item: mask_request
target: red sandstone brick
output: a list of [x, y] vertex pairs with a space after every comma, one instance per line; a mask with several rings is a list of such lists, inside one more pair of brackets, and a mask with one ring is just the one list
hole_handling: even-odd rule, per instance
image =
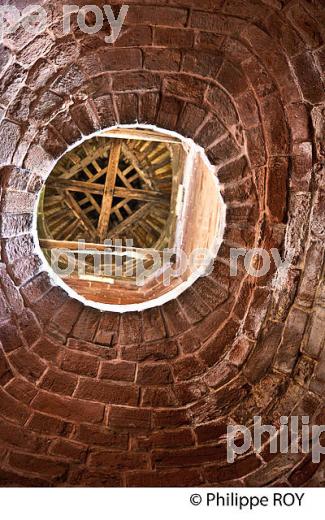
[[144, 53], [144, 68], [149, 70], [160, 71], [162, 70], [170, 72], [176, 72], [180, 70], [181, 58], [181, 52], [177, 50], [162, 49], [158, 48], [147, 48]]
[[10, 367], [2, 350], [1, 348], [0, 350], [0, 383], [3, 387], [4, 386], [14, 377]]
[[44, 325], [48, 324], [51, 320], [54, 314], [66, 301], [68, 297], [61, 287], [55, 287], [45, 294], [38, 302], [32, 305], [32, 309], [37, 316], [37, 319]]
[[147, 409], [143, 409], [135, 408], [112, 406], [108, 418], [108, 425], [110, 429], [114, 431], [135, 432], [145, 432], [149, 430], [151, 425], [151, 411]]
[[37, 478], [28, 477], [24, 477], [18, 474], [11, 470], [10, 471], [6, 470], [0, 470], [0, 482], [1, 486], [6, 487], [48, 487], [48, 481]]
[[59, 439], [54, 441], [49, 451], [49, 454], [56, 456], [74, 461], [80, 463], [84, 462], [86, 455], [87, 450], [86, 446], [64, 439]]
[[27, 449], [37, 453], [46, 453], [47, 449], [50, 444], [50, 440], [45, 437], [44, 436], [40, 437], [30, 432], [4, 420], [0, 418], [0, 436], [1, 442], [12, 447], [19, 448], [24, 450]]
[[21, 347], [22, 341], [18, 333], [16, 325], [12, 322], [5, 322], [1, 324], [0, 331], [0, 339], [3, 348], [5, 352], [10, 352], [15, 350]]
[[178, 347], [176, 341], [167, 339], [162, 341], [149, 343], [143, 343], [140, 345], [132, 347], [122, 347], [122, 358], [126, 360], [142, 362], [143, 361], [172, 359], [177, 356], [178, 351]]
[[293, 141], [297, 142], [301, 142], [308, 141], [309, 137], [309, 116], [306, 105], [301, 103], [297, 103], [293, 104], [290, 104], [286, 106], [290, 131]]
[[116, 432], [104, 427], [86, 425], [82, 424], [84, 425], [80, 425], [74, 435], [74, 437], [76, 440], [91, 446], [96, 445], [102, 446], [111, 449], [124, 450], [128, 450], [128, 434], [126, 433]]
[[185, 52], [182, 64], [182, 71], [193, 75], [198, 75], [211, 78], [216, 79], [219, 71], [224, 59], [222, 53], [218, 53], [215, 49], [212, 52], [208, 49], [203, 51], [201, 50], [192, 50]]
[[82, 312], [76, 324], [73, 329], [73, 337], [86, 341], [92, 341], [97, 330], [100, 316], [100, 314], [97, 310], [89, 308], [85, 308]]
[[189, 355], [178, 360], [173, 364], [173, 371], [176, 381], [185, 381], [197, 377], [203, 373], [205, 369], [204, 366], [199, 358], [193, 355]]
[[157, 110], [159, 105], [159, 94], [150, 92], [145, 92], [140, 94], [139, 99], [139, 122], [146, 123], [153, 123], [156, 119]]
[[122, 71], [136, 69], [140, 69], [142, 65], [142, 55], [140, 49], [132, 48], [112, 48], [105, 46], [106, 47], [99, 51], [97, 55], [99, 59], [102, 71]]
[[205, 299], [200, 297], [199, 293], [191, 287], [186, 290], [187, 291], [178, 297], [178, 303], [180, 304], [183, 311], [190, 323], [196, 323], [202, 320], [205, 316], [209, 314], [210, 310]]
[[60, 334], [65, 337], [65, 335], [69, 334], [81, 313], [82, 309], [82, 305], [78, 300], [69, 299], [69, 301], [60, 308], [51, 321], [51, 328], [60, 328]]
[[165, 364], [156, 363], [148, 365], [150, 364], [141, 365], [138, 370], [136, 382], [140, 385], [152, 385], [157, 386], [166, 384], [170, 384], [173, 380], [171, 369], [169, 365]]
[[67, 346], [73, 350], [79, 350], [83, 352], [91, 354], [101, 359], [108, 360], [116, 359], [117, 353], [115, 348], [107, 348], [101, 345], [96, 344], [76, 339], [72, 338], [68, 338]]
[[103, 420], [104, 410], [104, 406], [99, 403], [93, 403], [81, 400], [61, 397], [47, 392], [41, 391], [34, 400], [32, 404], [33, 408], [41, 412], [63, 418], [64, 419], [77, 422], [94, 423], [99, 423]]
[[134, 472], [127, 474], [127, 486], [130, 487], [185, 487], [199, 486], [203, 484], [203, 478], [199, 469], [183, 468], [184, 469], [173, 471], [162, 471]]
[[216, 117], [211, 117], [205, 124], [201, 129], [198, 134], [196, 140], [202, 147], [206, 148], [212, 145], [223, 136], [225, 136], [227, 132], [226, 129], [220, 122]]
[[193, 47], [194, 43], [194, 31], [187, 29], [178, 29], [176, 32], [174, 29], [163, 27], [156, 27], [154, 30], [154, 45], [164, 47], [181, 48], [185, 48], [187, 49]]
[[118, 331], [119, 325], [119, 316], [115, 313], [106, 312], [102, 314], [96, 335], [94, 339], [95, 343], [99, 343], [100, 345], [109, 346], [116, 343], [116, 336]]
[[22, 379], [16, 377], [10, 381], [10, 382], [6, 387], [6, 391], [11, 395], [18, 401], [22, 402], [26, 404], [30, 404], [30, 403], [37, 393], [37, 388], [32, 384]]
[[28, 422], [28, 429], [33, 431], [37, 431], [43, 435], [46, 434], [53, 436], [60, 435], [64, 436], [69, 434], [72, 430], [72, 425], [60, 419], [36, 412], [31, 418]]
[[200, 127], [206, 118], [207, 115], [204, 109], [190, 103], [185, 104], [185, 105], [178, 122], [178, 130], [182, 135], [190, 137], [194, 137]]
[[219, 460], [221, 461], [226, 460], [226, 445], [220, 445], [218, 446], [205, 446], [194, 448], [190, 448], [178, 451], [171, 450], [167, 451], [157, 451], [153, 452], [153, 463], [158, 467], [183, 467], [200, 465], [211, 461], [211, 460]]
[[146, 5], [144, 9], [142, 6], [134, 6], [132, 5], [129, 10], [126, 20], [126, 24], [132, 24], [159, 25], [175, 27], [184, 26], [187, 20], [187, 10], [173, 7], [148, 6]]
[[189, 99], [195, 102], [202, 102], [205, 93], [207, 89], [207, 83], [201, 80], [187, 75], [180, 74], [177, 76], [170, 76], [165, 79], [164, 84], [164, 93], [170, 96], [174, 96]]
[[225, 466], [211, 466], [205, 470], [205, 474], [207, 478], [208, 482], [215, 483], [224, 482], [238, 479], [252, 472], [261, 466], [262, 464], [255, 454], [251, 454], [238, 460], [233, 464]]
[[138, 110], [138, 98], [137, 94], [131, 93], [124, 93], [120, 94], [114, 96], [115, 101], [119, 120], [120, 124], [129, 124], [137, 122]]
[[33, 346], [32, 351], [36, 354], [41, 358], [52, 363], [57, 364], [61, 353], [61, 347], [56, 343], [47, 337], [43, 337]]
[[262, 118], [264, 122], [264, 126], [266, 138], [266, 144], [268, 149], [271, 154], [286, 154], [288, 150], [288, 137], [289, 137], [287, 125], [282, 105], [280, 99], [275, 95], [264, 97], [261, 106]]
[[158, 340], [166, 336], [165, 328], [161, 313], [159, 308], [153, 308], [147, 310], [143, 312], [143, 338], [146, 343], [151, 341]]
[[284, 222], [286, 215], [287, 188], [288, 166], [288, 162], [286, 158], [280, 157], [274, 157], [270, 159], [267, 182], [267, 202], [271, 219], [275, 222], [279, 223]]
[[136, 47], [141, 46], [150, 46], [152, 42], [152, 29], [150, 26], [142, 25], [136, 26], [132, 26], [128, 27], [124, 24], [119, 36], [116, 42], [115, 41], [115, 46], [123, 46], [127, 47], [136, 46]]
[[120, 333], [119, 340], [122, 345], [129, 345], [141, 343], [142, 339], [142, 317], [141, 313], [134, 312], [130, 313], [124, 314], [121, 317], [120, 329]]
[[82, 379], [79, 384], [74, 395], [78, 398], [109, 404], [115, 404], [136, 405], [138, 401], [138, 388], [134, 385], [129, 384], [121, 385], [88, 379]]
[[10, 356], [10, 362], [14, 367], [17, 372], [24, 377], [32, 381], [37, 381], [45, 371], [46, 367], [45, 363], [39, 359], [36, 354], [26, 350], [23, 347], [13, 352]]
[[9, 457], [9, 465], [14, 468], [23, 472], [32, 473], [39, 475], [44, 478], [55, 479], [62, 477], [67, 471], [68, 467], [64, 464], [56, 462], [55, 460], [43, 457], [38, 457], [30, 454], [20, 453], [11, 453]]
[[113, 76], [113, 91], [117, 92], [132, 91], [155, 90], [159, 90], [161, 81], [159, 75], [152, 73], [144, 71], [139, 72], [119, 73], [115, 73]]
[[238, 119], [235, 109], [230, 97], [225, 94], [219, 87], [209, 87], [207, 98], [208, 103], [210, 104], [217, 117], [224, 123], [227, 128], [231, 127], [237, 123]]
[[77, 377], [56, 369], [50, 368], [43, 377], [41, 382], [39, 386], [45, 390], [60, 394], [65, 395], [71, 396], [73, 393], [77, 385]]
[[220, 387], [225, 384], [232, 380], [238, 373], [238, 371], [235, 367], [224, 361], [221, 362], [214, 366], [207, 374], [204, 378], [204, 382], [205, 381], [209, 387], [216, 388]]
[[83, 353], [65, 349], [63, 352], [61, 367], [64, 371], [71, 372], [75, 373], [79, 375], [83, 375], [91, 377], [96, 377], [99, 367], [99, 361], [93, 356], [88, 355]]
[[175, 428], [186, 425], [190, 423], [190, 421], [187, 410], [178, 409], [176, 410], [160, 410], [154, 411], [153, 416], [153, 426], [155, 429], [168, 428]]
[[96, 469], [92, 471], [86, 468], [80, 469], [75, 469], [71, 471], [69, 482], [72, 486], [89, 487], [107, 487], [109, 488], [114, 487], [118, 487], [122, 486], [122, 477], [120, 473], [108, 473], [107, 471], [96, 468]]
[[235, 97], [238, 96], [247, 90], [248, 86], [246, 79], [243, 73], [239, 67], [236, 67], [229, 62], [225, 61], [224, 62], [218, 74], [218, 81], [225, 89], [230, 95]]
[[189, 324], [177, 301], [178, 300], [174, 300], [169, 302], [162, 307], [168, 334], [171, 337], [176, 335], [189, 329]]
[[15, 124], [9, 121], [1, 122], [0, 133], [0, 142], [2, 143], [1, 147], [0, 156], [0, 160], [2, 164], [10, 164], [13, 155], [19, 140], [20, 136], [20, 128]]
[[226, 349], [226, 347], [231, 345], [237, 333], [239, 325], [236, 321], [230, 319], [225, 325], [219, 332], [216, 336], [210, 339], [202, 348], [199, 353], [199, 357], [210, 367], [212, 366], [221, 358], [222, 354]]
[[183, 448], [194, 445], [194, 438], [192, 430], [190, 428], [178, 429], [180, 430], [170, 431], [167, 430], [163, 431], [159, 431], [153, 434], [150, 437], [151, 444], [154, 449], [169, 449]]
[[29, 412], [28, 407], [21, 403], [15, 399], [4, 390], [0, 387], [0, 413], [2, 416], [19, 424], [24, 424], [29, 416]]
[[302, 38], [310, 47], [315, 48], [321, 46], [324, 41], [321, 32], [321, 27], [318, 20], [312, 18], [304, 8], [300, 5], [290, 5], [287, 16], [290, 19]]
[[215, 442], [227, 434], [227, 424], [221, 420], [217, 422], [212, 422], [208, 424], [204, 424], [199, 426], [195, 428], [195, 432], [199, 444], [203, 444], [205, 443], [214, 441]]
[[73, 120], [78, 127], [78, 128], [85, 136], [92, 133], [99, 129], [99, 123], [97, 119], [95, 114], [94, 109], [89, 102], [73, 106], [70, 111]]
[[283, 324], [279, 323], [271, 323], [265, 327], [261, 338], [256, 345], [244, 368], [244, 372], [248, 379], [256, 382], [266, 373], [270, 366], [274, 357], [281, 339], [283, 328]]
[[179, 402], [175, 394], [174, 389], [164, 386], [161, 387], [157, 386], [151, 386], [143, 389], [142, 395], [141, 406], [154, 408], [161, 407], [166, 407], [175, 406], [179, 404]]
[[98, 119], [102, 128], [113, 126], [116, 121], [116, 117], [114, 108], [113, 99], [111, 95], [107, 95], [96, 98], [93, 103], [96, 113]]
[[1, 278], [0, 280], [0, 284], [6, 297], [7, 301], [10, 306], [12, 310], [16, 315], [20, 315], [23, 311], [23, 301], [19, 293], [12, 280], [7, 273], [6, 270], [2, 264], [0, 264], [0, 274]]
[[156, 122], [157, 126], [168, 129], [176, 127], [179, 117], [183, 108], [183, 102], [174, 97], [167, 97], [163, 95], [161, 100], [157, 117]]
[[94, 452], [90, 455], [89, 462], [90, 467], [99, 468], [107, 468], [110, 472], [118, 470], [119, 471], [137, 469], [147, 469], [149, 464], [148, 463], [148, 456], [144, 454], [128, 452], [119, 453], [112, 451], [97, 451], [99, 452]]
[[119, 381], [124, 381], [133, 382], [135, 378], [136, 364], [134, 363], [123, 361], [118, 362], [102, 362], [100, 369], [99, 378], [104, 379]]

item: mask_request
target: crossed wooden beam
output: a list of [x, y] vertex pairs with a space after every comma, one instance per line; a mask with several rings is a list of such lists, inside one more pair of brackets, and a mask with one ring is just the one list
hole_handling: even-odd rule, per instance
[[[109, 163], [107, 169], [100, 168], [96, 161], [105, 150], [105, 147], [98, 148], [91, 156], [91, 163], [96, 169], [96, 174], [92, 174], [88, 167], [90, 163], [89, 156], [82, 160], [76, 156], [73, 167], [69, 171], [62, 170], [59, 177], [49, 179], [48, 185], [64, 191], [66, 204], [88, 232], [92, 240], [102, 242], [107, 238], [111, 238], [117, 234], [122, 232], [129, 226], [150, 213], [154, 204], [168, 204], [170, 196], [154, 189], [155, 185], [152, 173], [149, 169], [143, 167], [141, 162], [134, 151], [128, 148], [127, 144], [120, 139], [113, 139], [110, 145]], [[136, 176], [142, 179], [147, 187], [146, 189], [135, 189], [126, 176], [133, 168], [136, 172]], [[90, 211], [94, 208], [99, 214], [97, 229], [87, 215], [87, 210], [81, 208], [81, 204], [88, 201], [91, 205]], [[131, 200], [145, 201], [146, 205], [134, 212], [131, 211], [127, 204]], [[132, 165], [123, 172], [119, 169], [121, 152]], [[119, 224], [109, 232], [109, 225], [112, 212], [118, 215]], [[86, 174], [89, 180], [83, 181], [71, 179], [82, 169]], [[85, 198], [78, 203], [73, 196], [72, 192], [84, 193]], [[119, 211], [124, 206], [129, 216], [124, 219]], [[101, 207], [94, 198], [93, 195], [102, 195]], [[124, 187], [116, 186], [117, 176], [122, 180]], [[115, 197], [124, 199], [113, 207], [113, 201]], [[96, 183], [106, 173], [105, 184]]]

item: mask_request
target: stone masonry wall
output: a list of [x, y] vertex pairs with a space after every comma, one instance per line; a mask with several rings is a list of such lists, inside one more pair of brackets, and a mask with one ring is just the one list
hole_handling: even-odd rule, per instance
[[[51, 23], [42, 35], [35, 37], [19, 29], [5, 39], [0, 49], [0, 176], [1, 189], [0, 342], [0, 486], [198, 486], [202, 485], [253, 486], [325, 485], [325, 461], [313, 465], [310, 454], [271, 455], [267, 442], [259, 455], [252, 451], [227, 465], [224, 435], [228, 423], [252, 425], [253, 415], [262, 415], [263, 423], [278, 426], [280, 415], [309, 415], [313, 424], [324, 424], [325, 363], [324, 216], [325, 10], [321, 0], [128, 0], [130, 8], [120, 37], [113, 46], [103, 42], [108, 28], [93, 36], [82, 33], [74, 23], [70, 36], [62, 33], [62, 2], [45, 2]], [[111, 314], [84, 307], [52, 284], [34, 250], [31, 226], [35, 199], [57, 158], [82, 136], [118, 123], [133, 123], [137, 121], [174, 130], [204, 146], [211, 161], [218, 166], [227, 207], [227, 229], [212, 275], [200, 280], [177, 300], [142, 313]], [[229, 252], [231, 247], [279, 249], [284, 259], [293, 250], [293, 261], [286, 278], [274, 277], [275, 265], [266, 277], [254, 279], [241, 266], [237, 277], [230, 277]]]

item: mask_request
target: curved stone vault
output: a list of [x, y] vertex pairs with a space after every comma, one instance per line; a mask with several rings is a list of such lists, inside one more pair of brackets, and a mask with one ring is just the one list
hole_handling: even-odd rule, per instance
[[[105, 44], [106, 29], [96, 35], [83, 34], [75, 24], [69, 36], [62, 33], [62, 2], [44, 2], [50, 22], [45, 32], [35, 37], [19, 29], [6, 37], [0, 49], [0, 179], [1, 185], [0, 380], [0, 486], [215, 486], [322, 486], [325, 482], [325, 463], [313, 464], [309, 453], [271, 455], [268, 440], [260, 453], [250, 452], [227, 465], [225, 442], [226, 424], [252, 425], [254, 414], [262, 417], [263, 423], [279, 426], [279, 416], [308, 415], [312, 424], [325, 424], [324, 275], [324, 127], [325, 12], [322, 0], [128, 0], [130, 7], [121, 35], [113, 46]], [[32, 230], [35, 200], [58, 157], [82, 137], [117, 124], [132, 124], [136, 121], [176, 131], [204, 147], [211, 162], [216, 165], [227, 207], [227, 228], [212, 274], [201, 279], [177, 299], [161, 307], [138, 313], [114, 314], [85, 307], [52, 283], [34, 249]], [[280, 249], [282, 259], [293, 258], [287, 275], [276, 274], [276, 266], [263, 278], [250, 277], [241, 262], [237, 277], [230, 277], [230, 247]]]

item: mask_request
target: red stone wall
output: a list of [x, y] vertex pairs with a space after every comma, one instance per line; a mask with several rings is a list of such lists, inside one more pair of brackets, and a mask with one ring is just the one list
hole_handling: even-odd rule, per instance
[[[324, 319], [324, 125], [325, 11], [321, 1], [271, 0], [129, 0], [130, 8], [122, 34], [113, 47], [104, 43], [107, 30], [91, 37], [76, 29], [68, 36], [62, 36], [62, 2], [44, 2], [52, 16], [48, 31], [35, 38], [19, 30], [6, 39], [0, 50], [1, 263], [0, 302], [0, 485], [91, 486], [304, 485], [325, 485], [325, 463], [312, 464], [310, 454], [271, 455], [266, 444], [261, 454], [250, 453], [227, 465], [224, 436], [228, 422], [252, 425], [253, 415], [262, 415], [263, 423], [277, 425], [280, 415], [309, 415], [313, 424], [325, 424], [324, 405], [325, 378]], [[31, 227], [34, 200], [57, 157], [83, 136], [114, 124], [139, 121], [175, 130], [204, 146], [211, 161], [220, 167], [219, 174], [227, 204], [227, 230], [212, 275], [199, 281], [176, 301], [142, 313], [110, 314], [83, 307], [50, 281], [34, 251]], [[293, 263], [285, 280], [273, 285], [274, 265], [271, 274], [255, 280], [241, 267], [237, 277], [229, 276], [229, 252], [231, 247], [279, 248], [284, 259], [290, 248], [294, 250]]]

